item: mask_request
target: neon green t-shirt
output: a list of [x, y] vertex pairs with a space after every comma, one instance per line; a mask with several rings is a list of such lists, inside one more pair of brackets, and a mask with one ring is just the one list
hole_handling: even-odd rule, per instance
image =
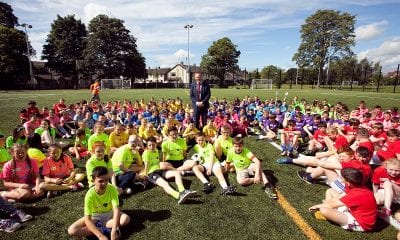
[[109, 153], [110, 146], [110, 142], [109, 137], [107, 134], [103, 133], [99, 135], [98, 134], [94, 134], [89, 137], [88, 142], [88, 150], [91, 151], [92, 151], [92, 146], [94, 143], [99, 141], [104, 143], [106, 147], [105, 152], [108, 153]]
[[162, 151], [165, 155], [166, 153], [166, 160], [173, 160], [171, 161], [177, 160], [175, 161], [183, 160], [184, 158], [184, 153], [187, 149], [187, 147], [186, 140], [178, 137], [176, 140], [176, 142], [172, 142], [171, 140], [167, 140], [162, 143]]
[[2, 170], [2, 165], [6, 163], [7, 162], [12, 159], [12, 158], [8, 151], [4, 148], [0, 148], [0, 174]]
[[89, 186], [91, 186], [93, 185], [92, 180], [92, 173], [95, 167], [102, 166], [107, 168], [110, 174], [111, 171], [112, 173], [112, 165], [111, 161], [105, 162], [107, 161], [102, 160], [98, 160], [95, 155], [92, 155], [89, 159], [86, 164], [86, 170]]
[[254, 155], [249, 149], [245, 148], [243, 148], [242, 152], [239, 154], [235, 153], [234, 148], [233, 148], [229, 150], [228, 153], [226, 161], [230, 163], [232, 162], [237, 170], [241, 170], [246, 169], [249, 167], [252, 162], [252, 157], [253, 159]]
[[87, 216], [95, 216], [99, 214], [103, 214], [111, 211], [119, 206], [118, 191], [116, 187], [108, 183], [105, 193], [101, 195], [97, 194], [94, 187], [89, 189], [85, 196], [84, 205], [84, 215]]
[[148, 173], [146, 174], [149, 174], [155, 171], [160, 169], [160, 163], [159, 154], [158, 150], [152, 150], [154, 151], [149, 150], [145, 150], [143, 153], [142, 158], [144, 163], [148, 165]]
[[200, 162], [201, 164], [206, 163], [211, 161], [214, 156], [214, 150], [213, 146], [209, 143], [206, 143], [204, 147], [202, 147], [198, 144], [195, 145], [193, 149], [195, 153], [198, 153], [200, 157]]
[[[36, 129], [35, 130], [34, 132], [40, 135], [42, 135], [45, 130], [41, 127], [40, 127]], [[50, 129], [50, 135], [53, 137], [55, 137], [56, 133], [54, 128], [50, 128], [49, 131]]]
[[30, 159], [35, 160], [37, 161], [39, 169], [43, 164], [43, 162], [46, 157], [43, 152], [39, 149], [35, 148], [30, 148], [27, 150], [27, 154]]
[[[14, 141], [14, 140], [13, 136], [9, 136], [8, 138], [7, 136], [6, 143], [6, 148], [9, 149], [15, 144]], [[27, 138], [22, 139], [20, 138], [15, 142], [21, 144], [26, 144], [27, 140]]]
[[222, 149], [223, 155], [227, 156], [228, 151], [233, 147], [233, 145], [232, 138], [230, 137], [226, 140], [223, 139], [222, 136], [219, 136], [215, 142], [214, 145], [215, 147], [218, 143], [220, 145]]
[[114, 153], [111, 160], [113, 168], [113, 172], [117, 175], [119, 175], [123, 173], [123, 172], [119, 167], [122, 163], [125, 168], [129, 168], [132, 164], [136, 162], [136, 160], [140, 159], [140, 154], [137, 152], [132, 152], [130, 145], [126, 144], [117, 149]]

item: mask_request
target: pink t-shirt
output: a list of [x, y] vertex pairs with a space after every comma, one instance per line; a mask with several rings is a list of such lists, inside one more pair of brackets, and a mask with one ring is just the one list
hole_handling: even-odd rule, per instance
[[62, 155], [61, 157], [64, 158], [58, 161], [54, 161], [51, 157], [46, 158], [43, 162], [42, 176], [46, 176], [52, 178], [65, 178], [69, 176], [71, 171], [75, 168], [74, 167], [72, 161], [70, 157], [66, 155]]
[[[7, 162], [4, 166], [1, 174], [1, 178], [5, 181], [13, 182], [16, 183], [35, 184], [36, 176], [40, 175], [39, 174], [39, 169], [36, 161], [32, 160], [28, 160], [30, 161], [30, 167], [28, 162], [26, 161], [21, 162], [12, 160], [12, 161]], [[14, 161], [15, 163], [15, 169], [14, 166]]]

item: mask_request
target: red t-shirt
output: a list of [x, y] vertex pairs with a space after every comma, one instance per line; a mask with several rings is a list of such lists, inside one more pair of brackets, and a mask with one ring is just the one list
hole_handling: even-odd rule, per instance
[[374, 150], [374, 144], [370, 141], [364, 141], [366, 142], [362, 142], [358, 143], [358, 147], [366, 147], [372, 154]]
[[371, 177], [371, 173], [372, 171], [370, 165], [367, 163], [365, 163], [365, 164], [358, 160], [354, 160], [356, 159], [349, 161], [345, 162], [341, 162], [342, 168], [353, 168], [358, 169], [362, 171], [364, 175], [364, 181], [366, 184]]
[[379, 158], [383, 161], [387, 160], [391, 158], [397, 158], [396, 154], [400, 154], [400, 140], [398, 140], [394, 142], [388, 142], [388, 143], [387, 147], [385, 147], [377, 151], [377, 154]]
[[325, 142], [324, 139], [327, 135], [326, 132], [324, 132], [319, 129], [317, 130], [316, 130], [313, 136], [315, 140], [324, 146], [325, 146]]
[[345, 126], [344, 129], [345, 135], [348, 136], [355, 136], [356, 134], [357, 129], [356, 129], [352, 126]]
[[372, 183], [375, 185], [379, 185], [379, 188], [383, 189], [383, 184], [384, 182], [389, 180], [396, 183], [396, 184], [400, 185], [400, 175], [395, 178], [392, 177], [388, 175], [387, 171], [384, 166], [379, 166], [379, 167], [375, 169], [374, 174], [373, 172]]
[[53, 109], [54, 111], [57, 116], [60, 116], [61, 112], [62, 110], [63, 112], [66, 108], [66, 105], [61, 103], [55, 103]]
[[69, 176], [71, 171], [75, 168], [74, 167], [72, 161], [70, 157], [66, 155], [62, 155], [61, 157], [64, 158], [58, 161], [54, 161], [51, 157], [46, 158], [43, 162], [42, 176], [46, 176], [52, 178], [65, 178]]
[[334, 143], [334, 147], [337, 149], [340, 149], [338, 148], [349, 146], [349, 144], [347, 140], [344, 136], [340, 135], [338, 135]]
[[346, 195], [339, 200], [344, 203], [349, 210], [352, 215], [357, 221], [364, 230], [367, 231], [372, 230], [375, 224], [377, 216], [377, 208], [376, 201], [373, 194], [369, 189], [365, 188], [346, 188]]

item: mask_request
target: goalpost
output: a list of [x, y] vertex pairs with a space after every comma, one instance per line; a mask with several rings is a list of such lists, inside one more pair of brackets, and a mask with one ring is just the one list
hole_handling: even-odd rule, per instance
[[251, 89], [261, 89], [272, 90], [273, 79], [253, 79], [251, 83]]
[[358, 81], [343, 81], [342, 84], [342, 86], [358, 86]]
[[131, 80], [129, 79], [101, 79], [101, 90], [110, 89], [119, 89], [121, 90], [126, 89], [130, 89], [131, 87]]

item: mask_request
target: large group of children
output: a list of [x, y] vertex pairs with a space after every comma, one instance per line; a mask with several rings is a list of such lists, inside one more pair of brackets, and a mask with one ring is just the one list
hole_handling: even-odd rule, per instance
[[[76, 191], [84, 188], [83, 180], [87, 177], [89, 188], [84, 201], [84, 217], [78, 220], [67, 229], [71, 236], [85, 236], [94, 235], [100, 239], [109, 234], [113, 240], [120, 236], [119, 227], [129, 223], [129, 216], [119, 211], [120, 194], [132, 194], [134, 188], [139, 187], [145, 189], [148, 184], [153, 184], [161, 187], [180, 204], [196, 196], [198, 192], [185, 189], [182, 178], [192, 173], [202, 182], [204, 193], [209, 194], [216, 188], [208, 178], [213, 174], [217, 179], [223, 195], [235, 195], [236, 186], [227, 184], [226, 173], [235, 172], [238, 185], [262, 184], [265, 191], [272, 200], [278, 198], [275, 187], [263, 171], [261, 161], [244, 145], [243, 138], [251, 134], [258, 135], [257, 140], [279, 141], [282, 158], [277, 161], [281, 164], [296, 164], [306, 166], [306, 171], [297, 171], [300, 178], [310, 184], [324, 179], [329, 186], [323, 203], [310, 207], [310, 211], [319, 219], [326, 219], [336, 223], [346, 229], [356, 231], [369, 231], [373, 229], [377, 217], [390, 218], [392, 202], [400, 202], [400, 135], [399, 113], [397, 107], [384, 111], [379, 105], [369, 110], [364, 101], [351, 111], [344, 102], [332, 105], [326, 100], [309, 102], [295, 97], [289, 100], [269, 99], [264, 101], [256, 97], [235, 98], [232, 102], [225, 99], [214, 99], [208, 111], [206, 125], [196, 129], [194, 112], [189, 104], [185, 104], [179, 97], [172, 99], [128, 100], [100, 103], [96, 99], [67, 105], [62, 97], [54, 106], [37, 109], [35, 101], [30, 101], [20, 114], [21, 125], [15, 126], [11, 136], [7, 137], [0, 133], [0, 158], [1, 176], [5, 190], [0, 193], [1, 202], [21, 201], [46, 196], [50, 198], [64, 191]], [[0, 220], [0, 230], [11, 232], [20, 227], [20, 223], [33, 217], [15, 209], [8, 203], [0, 209], [9, 213], [10, 219]], [[86, 171], [74, 168], [72, 157], [85, 162]], [[176, 189], [167, 180], [173, 178], [176, 184]], [[378, 212], [378, 205], [383, 205]]]

